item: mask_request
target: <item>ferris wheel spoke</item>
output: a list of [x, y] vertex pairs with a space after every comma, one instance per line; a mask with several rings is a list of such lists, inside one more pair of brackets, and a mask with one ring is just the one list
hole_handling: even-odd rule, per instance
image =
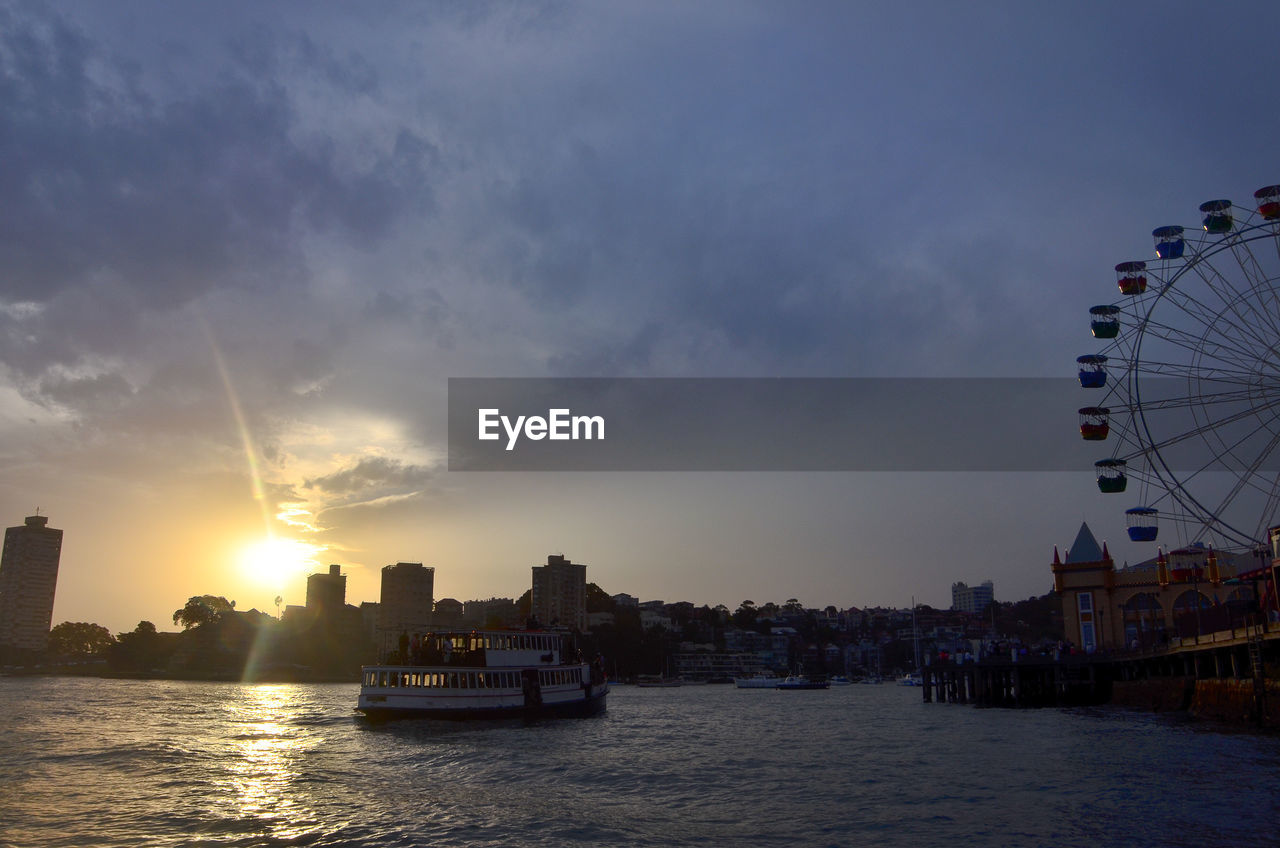
[[[1208, 304], [1184, 291], [1176, 289], [1177, 279], [1169, 283], [1164, 292], [1167, 301], [1179, 309], [1188, 317], [1207, 329], [1214, 329], [1214, 325], [1207, 316], [1221, 317], [1221, 311], [1212, 309]], [[1251, 339], [1255, 343], [1266, 347], [1264, 340], [1268, 337], [1267, 330], [1240, 319], [1230, 325], [1233, 330], [1237, 330], [1247, 340]], [[1270, 337], [1274, 339], [1274, 332]]]
[[[1211, 292], [1224, 302], [1224, 307], [1239, 314], [1242, 309], [1248, 310], [1253, 317], [1255, 326], [1259, 326], [1273, 338], [1280, 336], [1280, 321], [1275, 310], [1266, 308], [1266, 304], [1256, 302], [1260, 294], [1266, 301], [1275, 302], [1275, 287], [1266, 285], [1273, 282], [1254, 255], [1250, 245], [1253, 241], [1275, 235], [1273, 228], [1254, 226], [1236, 232], [1222, 243], [1200, 256], [1200, 261], [1194, 262], [1194, 269]], [[1242, 288], [1236, 285], [1231, 274], [1225, 273], [1208, 260], [1213, 256], [1228, 253], [1235, 262], [1240, 278], [1248, 285]], [[1224, 298], [1223, 291], [1231, 293], [1232, 297]]]
[[[1220, 429], [1234, 423], [1258, 416], [1260, 411], [1270, 410], [1280, 405], [1280, 399], [1265, 404], [1261, 407], [1252, 407], [1221, 419], [1206, 423], [1166, 438], [1158, 442], [1151, 440], [1150, 449], [1157, 453], [1163, 449], [1173, 447], [1217, 429]], [[1265, 425], [1259, 425], [1252, 433], [1262, 430]], [[1143, 414], [1140, 409], [1139, 415]]]
[[1264, 500], [1258, 523], [1255, 528], [1255, 538], [1266, 539], [1266, 532], [1271, 522], [1270, 516], [1274, 515], [1280, 506], [1280, 474], [1275, 474], [1270, 479], [1271, 485]]
[[1135, 371], [1156, 376], [1181, 377], [1203, 377], [1210, 380], [1225, 382], [1236, 381], [1243, 385], [1252, 385], [1256, 380], [1256, 376], [1251, 372], [1233, 368], [1209, 367], [1197, 367], [1184, 363], [1143, 360], [1134, 364]]
[[1218, 507], [1212, 514], [1216, 516], [1225, 513], [1228, 507], [1236, 498], [1246, 486], [1251, 486], [1253, 477], [1266, 459], [1280, 442], [1280, 434], [1274, 434], [1268, 444], [1266, 449], [1260, 452], [1251, 465], [1239, 475], [1235, 484], [1229, 492], [1220, 502]]
[[[1225, 313], [1230, 313], [1236, 320], [1232, 326], [1242, 326], [1250, 328], [1260, 341], [1268, 337], [1273, 339], [1280, 335], [1280, 326], [1276, 322], [1275, 317], [1264, 310], [1255, 309], [1251, 297], [1235, 288], [1225, 275], [1211, 268], [1211, 273], [1205, 272], [1206, 265], [1198, 264], [1195, 270], [1207, 287], [1217, 295], [1219, 300], [1223, 301], [1224, 306], [1217, 316], [1220, 321]], [[1232, 296], [1228, 298], [1224, 296], [1223, 290], [1229, 291]]]
[[[1220, 320], [1222, 313], [1237, 308], [1236, 303], [1240, 297], [1226, 298], [1222, 290], [1226, 285], [1221, 283], [1216, 287], [1209, 274], [1214, 274], [1221, 279], [1221, 274], [1215, 270], [1205, 271], [1209, 266], [1201, 259], [1196, 259], [1169, 278], [1160, 291], [1160, 296], [1179, 308], [1187, 317], [1200, 324], [1207, 324], [1212, 320]], [[1197, 277], [1217, 302], [1222, 304], [1221, 309], [1215, 309], [1205, 299], [1198, 297], [1188, 289], [1183, 278], [1189, 276]], [[1238, 315], [1236, 320], [1260, 339], [1269, 335], [1264, 323], [1273, 323], [1268, 319], [1260, 326]], [[1274, 338], [1274, 330], [1269, 334]]]
[[1183, 329], [1149, 320], [1141, 332], [1154, 336], [1171, 345], [1198, 355], [1208, 355], [1221, 361], [1238, 364], [1239, 358], [1252, 359], [1256, 356], [1256, 350], [1240, 344], [1230, 335], [1219, 334], [1211, 338], [1206, 333], [1192, 334]]
[[1276, 287], [1277, 278], [1275, 274], [1268, 274], [1249, 245], [1258, 239], [1274, 235], [1274, 227], [1263, 230], [1256, 230], [1252, 236], [1231, 245], [1231, 250], [1244, 277], [1249, 283], [1249, 294], [1253, 296], [1245, 300], [1280, 333], [1280, 317], [1280, 311], [1276, 308], [1280, 303]]
[[[1247, 391], [1238, 391], [1234, 392], [1213, 392], [1202, 395], [1189, 394], [1170, 397], [1164, 397], [1146, 402], [1142, 407], [1149, 412], [1183, 409], [1207, 409], [1211, 407], [1234, 406], [1247, 402], [1254, 405], [1255, 398], [1252, 393]], [[1265, 404], [1261, 406], [1253, 405], [1247, 412], [1258, 412], [1269, 407]], [[1132, 405], [1121, 409], [1136, 407]]]

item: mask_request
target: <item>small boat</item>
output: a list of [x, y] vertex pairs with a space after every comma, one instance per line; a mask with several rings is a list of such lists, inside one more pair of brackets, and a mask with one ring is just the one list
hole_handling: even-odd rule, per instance
[[790, 675], [776, 685], [776, 688], [780, 690], [793, 690], [828, 689], [830, 686], [830, 682], [826, 680], [819, 681], [811, 680], [804, 676]]
[[763, 673], [750, 677], [735, 677], [733, 681], [736, 687], [742, 689], [775, 689], [782, 679], [770, 673]]
[[372, 720], [401, 718], [486, 719], [512, 717], [585, 716], [604, 711], [609, 686], [601, 663], [571, 662], [565, 656], [560, 634], [535, 631], [469, 631], [434, 633], [422, 640], [418, 664], [365, 665], [356, 709]]
[[828, 678], [830, 685], [835, 686], [843, 686], [852, 685], [852, 680], [844, 675], [835, 675]]
[[898, 684], [902, 686], [923, 686], [922, 679], [920, 672], [910, 672], [912, 673], [905, 674], [898, 679]]

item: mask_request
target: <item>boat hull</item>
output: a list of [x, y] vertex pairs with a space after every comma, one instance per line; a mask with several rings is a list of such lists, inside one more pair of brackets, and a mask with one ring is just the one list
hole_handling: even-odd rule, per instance
[[379, 695], [361, 695], [356, 709], [372, 722], [405, 719], [488, 720], [519, 718], [587, 717], [605, 712], [608, 684], [593, 687], [591, 692], [580, 697], [545, 701], [540, 704], [518, 703], [463, 703], [460, 697], [456, 703], [442, 704], [411, 696]]
[[771, 677], [756, 677], [752, 678], [735, 678], [734, 681], [736, 688], [743, 689], [775, 689], [783, 678]]

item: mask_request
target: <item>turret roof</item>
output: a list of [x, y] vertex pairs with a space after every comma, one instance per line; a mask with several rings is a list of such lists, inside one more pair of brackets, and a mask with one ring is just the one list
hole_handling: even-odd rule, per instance
[[1067, 552], [1066, 563], [1100, 562], [1104, 558], [1101, 548], [1086, 523], [1082, 522], [1081, 527], [1074, 541]]

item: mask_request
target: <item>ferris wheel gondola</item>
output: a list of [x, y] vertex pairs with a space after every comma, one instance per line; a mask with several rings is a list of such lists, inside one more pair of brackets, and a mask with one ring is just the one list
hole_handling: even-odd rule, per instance
[[1222, 198], [1199, 204], [1199, 228], [1165, 225], [1152, 230], [1155, 260], [1129, 260], [1114, 265], [1122, 302], [1089, 308], [1091, 335], [1106, 344], [1097, 352], [1078, 357], [1080, 386], [1097, 392], [1080, 411], [1082, 437], [1092, 441], [1111, 440], [1112, 453], [1094, 464], [1100, 492], [1110, 495], [1137, 489], [1140, 505], [1125, 510], [1128, 534], [1133, 541], [1154, 541], [1161, 520], [1173, 526], [1183, 544], [1203, 541], [1220, 548], [1257, 548], [1280, 509], [1280, 184], [1255, 190], [1253, 208], [1241, 208]]

